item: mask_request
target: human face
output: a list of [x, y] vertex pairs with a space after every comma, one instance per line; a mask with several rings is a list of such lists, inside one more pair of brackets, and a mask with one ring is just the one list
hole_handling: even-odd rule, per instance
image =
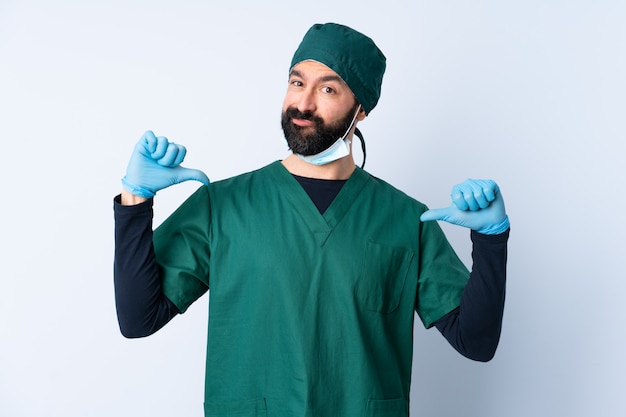
[[353, 121], [358, 104], [351, 91], [342, 79], [333, 71], [324, 65], [313, 61], [305, 61], [296, 65], [291, 71], [287, 93], [284, 101], [281, 122], [285, 136], [290, 149], [295, 153], [303, 155], [314, 155], [325, 150], [346, 133]]

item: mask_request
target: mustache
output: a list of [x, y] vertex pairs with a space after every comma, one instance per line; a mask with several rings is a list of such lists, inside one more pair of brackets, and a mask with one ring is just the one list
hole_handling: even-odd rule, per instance
[[288, 107], [285, 111], [285, 115], [289, 120], [296, 119], [307, 120], [314, 121], [317, 125], [323, 124], [323, 119], [320, 117], [315, 115], [313, 112], [309, 111], [301, 112], [297, 108], [293, 107]]

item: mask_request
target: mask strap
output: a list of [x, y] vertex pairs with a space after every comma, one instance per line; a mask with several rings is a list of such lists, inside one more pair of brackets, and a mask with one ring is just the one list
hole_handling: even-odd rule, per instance
[[361, 167], [363, 169], [365, 164], [366, 156], [366, 147], [364, 139], [362, 134], [358, 128], [355, 128], [354, 135], [358, 137], [361, 143], [361, 145], [363, 156], [363, 161]]

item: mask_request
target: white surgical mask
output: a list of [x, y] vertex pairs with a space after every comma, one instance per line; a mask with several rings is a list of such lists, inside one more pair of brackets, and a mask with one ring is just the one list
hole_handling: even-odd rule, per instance
[[324, 165], [349, 155], [350, 153], [350, 140], [342, 137], [338, 139], [335, 143], [325, 150], [317, 154], [313, 155], [307, 155], [295, 154], [303, 160], [309, 163], [316, 165]]
[[344, 135], [341, 137], [328, 148], [318, 154], [305, 156], [306, 155], [296, 154], [296, 155], [306, 162], [316, 165], [324, 165], [349, 155], [350, 153], [350, 148], [351, 140], [346, 138], [354, 125], [360, 109], [359, 105], [350, 125]]

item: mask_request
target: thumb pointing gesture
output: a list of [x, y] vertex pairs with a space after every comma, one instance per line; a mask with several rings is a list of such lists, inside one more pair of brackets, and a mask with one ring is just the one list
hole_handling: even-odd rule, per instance
[[509, 229], [509, 221], [506, 213], [502, 196], [497, 184], [491, 180], [475, 180], [469, 179], [462, 183], [454, 186], [451, 195], [452, 203], [449, 207], [429, 210], [421, 215], [420, 220], [425, 221], [439, 220], [471, 229], [484, 234], [499, 234]]
[[186, 147], [169, 141], [163, 136], [156, 137], [152, 131], [147, 131], [136, 144], [129, 162], [126, 174], [122, 181], [124, 188], [132, 194], [145, 198], [151, 198], [161, 189], [189, 180], [197, 180], [208, 186], [210, 180], [201, 170], [185, 168], [180, 165], [186, 156]]

